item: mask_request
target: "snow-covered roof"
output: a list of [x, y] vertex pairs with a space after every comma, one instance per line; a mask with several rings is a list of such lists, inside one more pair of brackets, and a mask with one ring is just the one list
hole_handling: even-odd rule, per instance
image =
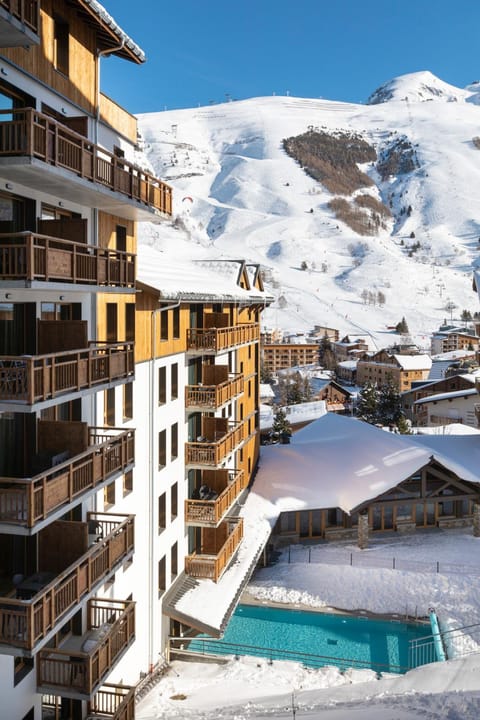
[[358, 362], [358, 358], [353, 360], [349, 360], [343, 361], [338, 363], [338, 367], [340, 367], [346, 369], [355, 370], [357, 366]]
[[436, 354], [432, 356], [432, 361], [434, 365], [436, 362], [449, 360], [453, 361], [470, 357], [474, 357], [476, 353], [474, 350], [469, 350], [466, 349], [462, 350], [454, 350], [443, 353]]
[[[312, 422], [325, 414], [327, 411], [325, 400], [307, 402], [281, 407], [286, 413], [287, 419], [291, 425], [299, 425], [297, 424]], [[260, 414], [260, 425], [261, 429], [266, 430], [272, 427], [275, 410], [270, 406], [263, 405]]]
[[[434, 394], [417, 400], [413, 403], [417, 405], [444, 400], [449, 400], [474, 395], [478, 395], [476, 388], [470, 388], [468, 389], [460, 390]], [[480, 395], [479, 398], [480, 401]]]
[[431, 368], [432, 362], [431, 357], [425, 354], [409, 355], [394, 354], [393, 356], [402, 369], [406, 371], [413, 370], [426, 370]]
[[217, 261], [199, 263], [187, 260], [173, 261], [154, 249], [146, 245], [139, 245], [137, 259], [137, 278], [139, 283], [150, 287], [158, 291], [161, 299], [196, 301], [207, 300], [243, 303], [250, 303], [254, 302], [268, 304], [273, 298], [266, 293], [255, 288], [251, 289], [243, 289], [238, 285], [239, 269], [238, 261]]
[[[83, 7], [85, 11], [94, 16], [107, 31], [113, 33], [116, 39], [116, 43], [120, 42], [121, 46], [116, 51], [118, 54], [141, 63], [145, 62], [145, 53], [121, 28], [115, 20], [97, 0], [80, 0], [79, 5]], [[127, 54], [126, 50], [130, 51]]]
[[433, 426], [426, 427], [420, 426], [415, 429], [417, 435], [435, 435], [439, 436], [452, 435], [456, 436], [461, 435], [480, 435], [480, 429], [474, 428], [468, 425], [461, 423], [451, 423], [447, 425], [431, 427]]
[[273, 398], [275, 395], [274, 391], [270, 383], [260, 383], [260, 387], [259, 392], [261, 398], [265, 398], [269, 397]]

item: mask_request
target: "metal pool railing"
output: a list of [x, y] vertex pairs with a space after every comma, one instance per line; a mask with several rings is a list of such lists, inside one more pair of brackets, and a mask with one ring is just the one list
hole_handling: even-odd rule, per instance
[[411, 668], [435, 662], [440, 659], [436, 649], [439, 639], [445, 652], [445, 659], [453, 659], [480, 652], [480, 624], [473, 624], [440, 632], [414, 639], [409, 642], [409, 665]]
[[169, 637], [170, 652], [180, 655], [201, 655], [206, 657], [231, 656], [237, 658], [241, 656], [265, 657], [271, 663], [275, 660], [286, 660], [300, 663], [308, 667], [317, 668], [328, 666], [338, 667], [342, 672], [350, 668], [361, 669], [370, 669], [378, 673], [393, 673], [402, 674], [411, 668], [404, 666], [380, 663], [357, 659], [318, 655], [274, 648], [268, 648], [227, 642], [211, 638], [187, 638]]

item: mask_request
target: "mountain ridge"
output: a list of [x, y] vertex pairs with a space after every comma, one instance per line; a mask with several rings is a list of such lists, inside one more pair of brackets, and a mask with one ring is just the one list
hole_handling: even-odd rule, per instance
[[[366, 105], [305, 98], [271, 96], [185, 110], [138, 115], [143, 154], [153, 171], [174, 187], [174, 220], [168, 228], [143, 227], [139, 240], [163, 252], [188, 257], [239, 257], [262, 264], [268, 287], [277, 299], [264, 314], [264, 324], [290, 331], [305, 331], [319, 323], [339, 328], [341, 334], [367, 334], [375, 348], [395, 340], [387, 329], [405, 316], [415, 340], [425, 347], [430, 333], [453, 311], [444, 308], [455, 303], [458, 316], [463, 308], [476, 311], [476, 299], [471, 288], [472, 262], [478, 257], [480, 229], [480, 203], [472, 189], [480, 179], [480, 152], [474, 145], [480, 110], [471, 100], [475, 91], [458, 89], [456, 102], [445, 102], [445, 94], [433, 96], [432, 102], [396, 100]], [[355, 232], [330, 209], [336, 195], [307, 175], [300, 165], [284, 152], [284, 139], [310, 131], [331, 135], [342, 132], [358, 134], [374, 147], [378, 159], [358, 166], [372, 181], [371, 188], [361, 190], [390, 209], [392, 216], [378, 233], [363, 235]], [[379, 172], [378, 161], [391, 148], [405, 143], [416, 159], [406, 170], [387, 163]], [[436, 77], [422, 73], [402, 77], [385, 84], [401, 93]], [[366, 305], [361, 298], [364, 290], [385, 293], [385, 307]], [[340, 196], [354, 204], [358, 192]], [[449, 86], [437, 78], [435, 87]]]

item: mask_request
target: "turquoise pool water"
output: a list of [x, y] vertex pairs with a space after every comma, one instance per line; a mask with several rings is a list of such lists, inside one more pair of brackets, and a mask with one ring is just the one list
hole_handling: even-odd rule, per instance
[[218, 641], [199, 637], [190, 644], [190, 649], [207, 653], [249, 655], [279, 659], [297, 660], [308, 666], [317, 667], [325, 665], [334, 665], [344, 669], [350, 667], [369, 668], [382, 672], [404, 672], [415, 664], [409, 656], [409, 641], [430, 634], [430, 627], [426, 625], [374, 619], [363, 617], [285, 609], [263, 606], [240, 605], [232, 616], [222, 640]]

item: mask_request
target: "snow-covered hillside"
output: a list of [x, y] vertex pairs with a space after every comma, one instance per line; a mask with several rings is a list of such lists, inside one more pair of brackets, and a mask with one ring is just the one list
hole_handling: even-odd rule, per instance
[[[480, 134], [480, 84], [475, 82], [464, 90], [450, 86], [426, 71], [398, 77], [372, 93], [366, 106], [321, 100], [273, 96], [185, 110], [152, 113], [138, 116], [144, 154], [155, 173], [174, 187], [174, 219], [169, 227], [146, 225], [140, 228], [140, 243], [157, 246], [166, 256], [246, 258], [263, 266], [267, 286], [277, 300], [263, 315], [264, 325], [289, 330], [309, 330], [316, 324], [337, 327], [343, 335], [370, 334], [372, 348], [387, 346], [397, 338], [390, 329], [405, 315], [412, 336], [422, 347], [428, 346], [428, 336], [445, 318], [458, 317], [464, 308], [476, 312], [478, 300], [472, 291], [472, 262], [480, 253], [480, 151], [472, 140]], [[414, 169], [386, 177], [378, 172], [376, 163], [365, 163], [361, 168], [375, 183], [361, 190], [384, 202], [393, 215], [377, 235], [357, 235], [327, 207], [333, 195], [309, 176], [283, 149], [282, 140], [310, 130], [331, 133], [338, 131], [360, 134], [381, 156], [400, 143], [408, 146], [415, 157]], [[366, 291], [386, 296], [384, 307], [365, 303]]]

